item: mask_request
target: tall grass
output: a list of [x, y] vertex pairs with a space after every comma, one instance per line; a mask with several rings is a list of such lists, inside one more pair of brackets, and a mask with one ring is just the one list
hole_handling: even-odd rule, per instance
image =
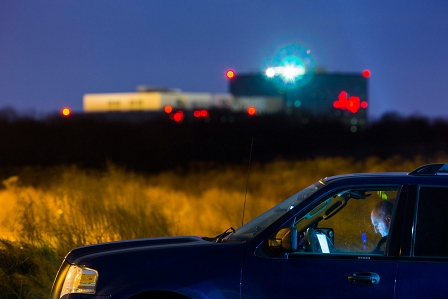
[[61, 257], [56, 255], [55, 251], [47, 246], [36, 246], [21, 242], [13, 242], [6, 240], [0, 240], [0, 298], [4, 299], [15, 298], [13, 299], [22, 298], [33, 299], [48, 298], [52, 283]]
[[[363, 161], [346, 158], [323, 158], [299, 161], [278, 161], [267, 164], [252, 164], [248, 175], [247, 166], [219, 166], [208, 164], [195, 164], [186, 169], [168, 171], [154, 175], [137, 174], [111, 165], [104, 171], [85, 170], [76, 167], [24, 168], [17, 171], [16, 175], [4, 179], [0, 195], [0, 232], [2, 241], [0, 245], [0, 276], [9, 278], [0, 279], [0, 290], [7, 290], [0, 294], [0, 298], [47, 298], [54, 275], [64, 254], [74, 247], [95, 243], [127, 239], [179, 235], [196, 235], [215, 236], [230, 226], [237, 227], [241, 225], [244, 202], [247, 198], [244, 222], [248, 221], [289, 196], [325, 176], [347, 173], [381, 171], [409, 171], [423, 164], [448, 161], [447, 157], [434, 157], [430, 160], [419, 156], [411, 160], [395, 157], [386, 160], [368, 158]], [[248, 178], [247, 195], [246, 190], [247, 174]]]
[[[214, 236], [230, 226], [241, 226], [244, 200], [247, 199], [244, 223], [301, 189], [323, 177], [338, 174], [358, 172], [387, 171], [409, 171], [429, 161], [419, 156], [410, 161], [396, 156], [387, 160], [371, 158], [361, 161], [345, 158], [324, 158], [300, 161], [279, 161], [266, 164], [253, 164], [248, 175], [246, 166], [215, 166], [207, 164], [194, 164], [187, 170], [173, 170], [154, 175], [139, 174], [123, 170], [112, 165], [103, 171], [91, 171], [74, 167], [60, 167], [44, 169], [26, 168], [19, 170], [16, 176], [12, 176], [2, 181], [4, 187], [0, 192], [0, 205], [3, 211], [0, 215], [0, 233], [4, 239], [32, 244], [46, 244], [66, 252], [76, 246], [117, 240], [174, 235], [201, 235]], [[437, 157], [431, 162], [444, 161], [445, 157]], [[246, 193], [247, 174], [249, 179]]]

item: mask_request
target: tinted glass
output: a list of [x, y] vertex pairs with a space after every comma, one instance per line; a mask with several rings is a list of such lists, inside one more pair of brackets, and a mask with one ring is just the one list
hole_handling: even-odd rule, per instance
[[418, 209], [417, 213], [416, 230], [414, 253], [415, 256], [448, 256], [448, 242], [446, 242], [446, 232], [448, 228], [448, 188], [436, 187], [421, 187], [419, 192]]

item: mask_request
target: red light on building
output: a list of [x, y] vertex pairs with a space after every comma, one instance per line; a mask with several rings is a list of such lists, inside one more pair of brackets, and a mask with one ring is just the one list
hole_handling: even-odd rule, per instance
[[209, 114], [207, 110], [195, 110], [193, 114], [195, 116], [193, 117], [200, 118], [204, 118], [209, 116]]
[[341, 91], [341, 92], [338, 97], [339, 100], [346, 100], [348, 95], [349, 94], [345, 91]]
[[71, 110], [68, 108], [66, 107], [62, 109], [62, 115], [65, 116], [69, 116], [71, 114]]
[[368, 107], [368, 102], [366, 101], [362, 101], [361, 104], [361, 108], [365, 108], [364, 109]]
[[252, 106], [251, 106], [247, 108], [247, 113], [252, 116], [256, 114], [256, 108]]
[[362, 73], [362, 75], [366, 78], [370, 77], [371, 73], [370, 71], [366, 69], [366, 71], [365, 69]]
[[178, 123], [182, 122], [182, 121], [184, 117], [184, 113], [181, 111], [176, 111], [178, 112], [174, 113], [173, 118], [173, 120], [177, 122]]
[[166, 105], [164, 109], [165, 113], [167, 113], [168, 114], [172, 112], [173, 110], [172, 106], [168, 105], [167, 106]]
[[[361, 102], [359, 97], [353, 96], [348, 97], [348, 95], [346, 91], [342, 91], [338, 96], [338, 100], [333, 103], [333, 107], [337, 109], [346, 110], [350, 111], [352, 113], [357, 113], [361, 106]], [[366, 104], [368, 103], [364, 101]]]
[[352, 113], [357, 113], [360, 108], [360, 98], [358, 97], [353, 96], [351, 97], [350, 97], [348, 101], [349, 101], [349, 105], [348, 110]]
[[226, 73], [226, 77], [229, 79], [233, 79], [235, 76], [235, 72], [232, 70], [227, 70]]
[[344, 110], [346, 110], [348, 105], [347, 94], [347, 92], [342, 90], [338, 96], [338, 100], [333, 103], [334, 108]]

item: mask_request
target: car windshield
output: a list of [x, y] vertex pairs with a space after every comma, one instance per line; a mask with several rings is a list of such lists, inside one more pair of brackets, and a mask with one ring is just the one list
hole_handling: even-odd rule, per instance
[[229, 235], [226, 239], [226, 241], [231, 240], [248, 240], [252, 238], [258, 234], [273, 223], [282, 216], [299, 204], [312, 195], [318, 190], [324, 186], [320, 183], [316, 183], [309, 186], [267, 211], [240, 227], [233, 233]]

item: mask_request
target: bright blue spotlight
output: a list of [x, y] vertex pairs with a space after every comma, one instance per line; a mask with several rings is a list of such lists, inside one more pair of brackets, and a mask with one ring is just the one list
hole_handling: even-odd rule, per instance
[[310, 82], [314, 74], [316, 67], [314, 60], [309, 49], [297, 44], [290, 44], [279, 49], [271, 61], [267, 65], [268, 67], [265, 72], [267, 78], [273, 82], [278, 90], [282, 90], [295, 89], [307, 84]]
[[280, 75], [280, 78], [286, 83], [295, 83], [296, 81], [301, 79], [305, 73], [305, 68], [303, 64], [301, 59], [295, 56], [288, 56], [282, 60], [280, 64], [282, 69], [282, 71]]

